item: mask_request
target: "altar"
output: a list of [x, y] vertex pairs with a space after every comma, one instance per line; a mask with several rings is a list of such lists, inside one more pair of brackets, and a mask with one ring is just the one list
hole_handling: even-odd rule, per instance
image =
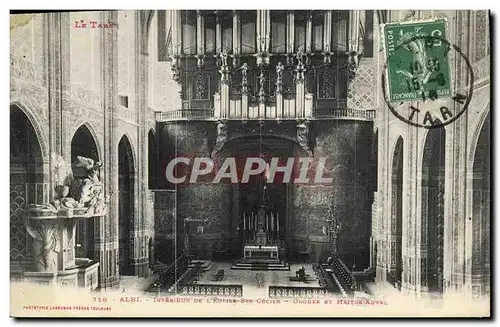
[[279, 248], [275, 245], [267, 246], [248, 245], [244, 247], [244, 258], [247, 259], [278, 259]]

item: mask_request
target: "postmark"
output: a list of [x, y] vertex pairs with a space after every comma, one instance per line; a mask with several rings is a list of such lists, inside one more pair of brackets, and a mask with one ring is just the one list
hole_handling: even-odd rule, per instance
[[[388, 24], [383, 27], [386, 61], [382, 75], [382, 88], [385, 100], [390, 110], [396, 117], [412, 126], [427, 128], [437, 128], [451, 123], [460, 117], [466, 110], [471, 100], [473, 92], [473, 71], [468, 58], [460, 50], [456, 45], [450, 43], [446, 38], [446, 23], [443, 19], [429, 22]], [[465, 63], [468, 87], [463, 88], [457, 88], [452, 77], [452, 70], [450, 66], [450, 58], [455, 51], [457, 67], [461, 67]]]

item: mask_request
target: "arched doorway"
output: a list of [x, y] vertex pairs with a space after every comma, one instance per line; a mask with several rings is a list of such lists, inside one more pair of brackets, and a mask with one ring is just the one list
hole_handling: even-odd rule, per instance
[[[86, 125], [83, 125], [78, 128], [73, 137], [71, 143], [71, 163], [74, 179], [86, 178], [86, 173], [84, 168], [78, 166], [79, 163], [78, 156], [89, 158], [97, 162], [100, 160], [96, 143], [90, 131]], [[75, 242], [76, 244], [75, 257], [95, 259], [94, 248], [94, 241], [95, 237], [94, 224], [94, 219], [84, 219], [77, 222]]]
[[34, 128], [30, 120], [22, 110], [16, 106], [11, 106], [10, 109], [10, 251], [11, 273], [21, 273], [28, 268], [28, 250], [31, 245], [31, 238], [27, 236], [24, 220], [27, 206], [31, 204], [40, 204], [47, 201], [48, 190], [46, 186], [43, 182], [43, 163], [40, 143]]
[[429, 292], [434, 293], [443, 293], [443, 245], [444, 223], [444, 201], [445, 179], [445, 129], [441, 127], [429, 130], [424, 147], [422, 167], [422, 180], [421, 185], [422, 205], [421, 242], [423, 246], [427, 251], [427, 256], [422, 261], [422, 277], [421, 284], [428, 287]]
[[473, 238], [472, 243], [472, 275], [474, 288], [473, 295], [490, 295], [490, 203], [491, 199], [490, 192], [490, 163], [491, 159], [490, 138], [490, 116], [489, 113], [481, 129], [474, 154], [473, 169], [472, 219]]
[[153, 189], [157, 188], [158, 164], [158, 158], [156, 142], [156, 138], [154, 133], [152, 129], [148, 133], [148, 183], [149, 189]]
[[132, 266], [133, 250], [134, 203], [135, 202], [134, 183], [135, 172], [131, 146], [127, 137], [123, 136], [119, 143], [118, 150], [119, 162], [118, 160], [119, 172], [119, 220], [119, 271], [120, 275], [134, 275], [133, 264]]
[[391, 195], [391, 254], [390, 273], [394, 283], [399, 288], [401, 287], [402, 279], [402, 217], [403, 177], [403, 140], [401, 136], [397, 140], [393, 155], [391, 185], [392, 183]]

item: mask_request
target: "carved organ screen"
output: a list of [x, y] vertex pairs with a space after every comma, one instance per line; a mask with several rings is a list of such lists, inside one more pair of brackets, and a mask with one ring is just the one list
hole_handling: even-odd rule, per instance
[[256, 53], [256, 20], [257, 16], [255, 11], [244, 11], [240, 13], [241, 21], [241, 53]]
[[187, 10], [182, 13], [181, 17], [182, 25], [182, 34], [183, 54], [191, 55], [196, 54], [196, 11], [192, 10]]
[[271, 53], [286, 53], [286, 25], [287, 15], [285, 11], [271, 11]]

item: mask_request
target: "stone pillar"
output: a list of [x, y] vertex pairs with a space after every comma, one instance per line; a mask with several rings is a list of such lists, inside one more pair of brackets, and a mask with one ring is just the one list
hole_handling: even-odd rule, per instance
[[[134, 23], [135, 30], [133, 43], [134, 45], [134, 71], [132, 75], [134, 83], [134, 106], [137, 111], [138, 127], [138, 149], [137, 153], [138, 171], [138, 176], [135, 181], [148, 181], [148, 131], [146, 127], [147, 99], [147, 65], [148, 61], [147, 44], [144, 40], [147, 40], [147, 11], [136, 11]], [[153, 218], [148, 216], [148, 200], [149, 190], [147, 182], [137, 182], [137, 192], [138, 204], [135, 217], [134, 232], [134, 252], [133, 263], [136, 276], [144, 277], [148, 274], [147, 241], [144, 236], [147, 235], [147, 226]]]
[[[65, 116], [63, 112], [68, 104], [63, 99], [69, 95], [70, 91], [70, 30], [69, 13], [47, 13], [47, 43], [46, 43], [48, 74], [47, 73], [49, 96], [48, 94], [49, 108], [49, 152], [61, 155], [66, 162], [71, 162], [71, 154], [70, 149], [66, 149], [65, 144], [65, 135], [69, 134], [70, 121], [65, 121]], [[48, 197], [52, 200], [54, 193], [55, 181], [49, 176], [50, 184]], [[52, 162], [50, 162], [50, 170], [52, 170]]]
[[[117, 150], [118, 144], [115, 122], [116, 118], [115, 113], [115, 103], [117, 95], [117, 64], [117, 29], [113, 28], [102, 29], [102, 47], [101, 51], [102, 69], [102, 89], [104, 120], [104, 133], [103, 174], [104, 176], [105, 194], [110, 196], [109, 210], [107, 216], [95, 219], [95, 230], [98, 231], [95, 235], [95, 247], [96, 259], [101, 262], [99, 269], [99, 285], [101, 289], [112, 288], [118, 288], [119, 284], [118, 249], [118, 198], [117, 194], [118, 180]], [[113, 11], [101, 12], [101, 20], [117, 25], [117, 12]]]

